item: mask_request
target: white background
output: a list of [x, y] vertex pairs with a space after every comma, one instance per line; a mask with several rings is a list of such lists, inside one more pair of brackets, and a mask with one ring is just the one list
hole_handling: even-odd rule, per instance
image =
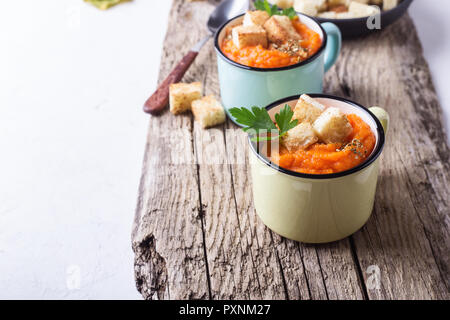
[[[162, 44], [171, 1], [139, 0], [102, 12], [78, 0], [30, 0], [14, 1], [0, 0], [0, 294], [0, 298], [32, 298], [135, 299], [141, 297], [135, 289], [130, 235], [136, 200], [149, 116], [140, 111], [142, 104], [156, 86]], [[450, 93], [448, 89], [450, 13], [447, 0], [416, 0], [411, 10], [419, 31], [448, 123], [450, 111]]]

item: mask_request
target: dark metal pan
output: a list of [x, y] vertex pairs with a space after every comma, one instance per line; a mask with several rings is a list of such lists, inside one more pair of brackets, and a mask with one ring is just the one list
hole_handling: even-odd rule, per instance
[[[365, 35], [380, 29], [369, 29], [367, 25], [367, 17], [362, 18], [342, 19], [328, 19], [317, 17], [316, 18], [320, 23], [327, 22], [332, 22], [338, 26], [344, 38], [347, 38]], [[394, 8], [390, 10], [381, 12], [381, 30], [397, 20], [405, 13], [411, 4], [413, 0], [403, 0]]]

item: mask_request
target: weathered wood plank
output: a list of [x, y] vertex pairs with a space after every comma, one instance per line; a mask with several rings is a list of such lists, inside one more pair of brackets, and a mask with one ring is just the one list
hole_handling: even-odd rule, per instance
[[[208, 278], [204, 247], [202, 223], [202, 208], [200, 202], [197, 167], [192, 135], [193, 127], [193, 119], [189, 115], [176, 117], [167, 112], [158, 117], [150, 117], [149, 128], [138, 201], [132, 235], [132, 246], [135, 253], [135, 270], [136, 284], [143, 297], [149, 299], [202, 299], [209, 298]], [[169, 25], [163, 52], [160, 76], [160, 81], [170, 72], [171, 68], [185, 54], [185, 45], [196, 41], [187, 35], [177, 32], [177, 26], [173, 23]], [[180, 1], [174, 1], [171, 12], [173, 21], [186, 17], [179, 16], [182, 5]]]
[[[277, 295], [280, 291], [275, 291], [268, 295], [266, 291], [261, 290], [260, 278], [269, 279], [269, 283], [281, 283], [281, 272], [272, 274], [266, 273], [262, 274], [258, 272], [259, 267], [253, 259], [252, 253], [245, 244], [245, 227], [243, 230], [240, 221], [240, 213], [236, 199], [231, 168], [228, 159], [229, 147], [236, 151], [236, 146], [231, 142], [227, 143], [225, 131], [225, 125], [205, 131], [195, 122], [194, 129], [195, 150], [199, 163], [198, 167], [200, 185], [201, 201], [204, 208], [204, 222], [205, 244], [210, 277], [212, 299], [240, 299], [285, 298]], [[206, 94], [213, 94], [217, 97], [220, 97], [218, 88], [216, 58], [212, 41], [210, 41], [197, 58], [196, 67], [191, 70], [191, 74], [194, 78], [203, 80]], [[194, 20], [189, 27], [195, 29], [199, 39], [207, 33], [205, 26], [207, 19], [214, 6], [206, 3], [201, 5], [201, 10], [191, 11], [192, 6], [185, 6], [181, 11], [190, 12]], [[272, 273], [271, 269], [264, 270]], [[264, 247], [264, 252], [268, 249]]]
[[[407, 17], [384, 32], [362, 39], [345, 42], [339, 63], [326, 75], [325, 92], [349, 97], [366, 105], [377, 104], [389, 110], [393, 121], [388, 144], [382, 160], [382, 169], [374, 214], [366, 226], [352, 237], [339, 242], [318, 246], [301, 244], [278, 236], [265, 227], [257, 217], [253, 204], [249, 171], [245, 135], [231, 122], [207, 131], [200, 129], [189, 114], [175, 117], [166, 112], [161, 117], [151, 117], [132, 241], [135, 254], [135, 270], [137, 287], [146, 299], [206, 298], [221, 299], [351, 299], [448, 298], [448, 247], [449, 243], [448, 180], [449, 154], [440, 120], [441, 114], [426, 64], [411, 20]], [[204, 24], [216, 1], [188, 3], [181, 0], [174, 0], [162, 58], [160, 79], [164, 78], [189, 47], [207, 33]], [[202, 51], [185, 77], [185, 81], [203, 81], [206, 93], [219, 96], [215, 52], [210, 42]], [[373, 280], [367, 272], [375, 264], [381, 271], [380, 289], [372, 288]], [[181, 129], [176, 136], [164, 136], [175, 128]]]
[[239, 222], [239, 227], [242, 238], [242, 242], [243, 252], [251, 256], [254, 268], [253, 271], [257, 280], [258, 290], [252, 297], [262, 299], [287, 299], [286, 291], [282, 276], [282, 272], [277, 253], [274, 247], [271, 233], [258, 219], [253, 204], [253, 200], [251, 186], [251, 179], [248, 168], [249, 164], [246, 152], [242, 152], [242, 150], [247, 150], [247, 135], [229, 121], [227, 125], [226, 138], [226, 143], [228, 158], [232, 174], [233, 182], [233, 188]]
[[449, 297], [449, 206], [449, 151], [441, 122], [442, 114], [433, 86], [427, 64], [422, 55], [422, 49], [412, 20], [407, 16], [383, 32], [365, 38], [346, 42], [337, 69], [337, 79], [332, 72], [327, 78], [327, 82], [341, 88], [343, 94], [367, 106], [376, 105], [384, 107], [390, 114], [392, 121], [387, 144], [381, 162], [381, 176], [377, 191], [374, 214], [364, 228], [353, 236], [358, 259], [366, 282], [371, 274], [366, 272], [370, 265], [379, 267], [381, 276], [379, 290], [367, 283], [369, 299], [440, 299]]
[[[197, 181], [196, 164], [176, 165], [169, 165], [160, 162], [170, 161], [170, 159], [152, 157], [152, 155], [169, 154], [175, 150], [182, 152], [187, 151], [176, 148], [179, 144], [168, 137], [161, 136], [160, 132], [170, 132], [171, 126], [178, 126], [188, 128], [192, 125], [189, 118], [172, 120], [165, 121], [150, 121], [149, 140], [154, 142], [148, 144], [144, 164], [146, 171], [141, 180], [140, 194], [133, 234], [133, 248], [135, 252], [135, 270], [137, 286], [145, 298], [169, 298], [173, 299], [208, 298], [208, 292], [206, 270], [202, 236], [201, 211]], [[188, 140], [185, 146], [193, 156], [192, 143]], [[150, 138], [156, 136], [160, 137], [158, 141]]]

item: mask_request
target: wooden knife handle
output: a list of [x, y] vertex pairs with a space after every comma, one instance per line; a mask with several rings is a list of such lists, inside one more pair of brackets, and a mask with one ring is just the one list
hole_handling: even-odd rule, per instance
[[170, 84], [176, 83], [180, 81], [184, 75], [187, 70], [195, 59], [199, 52], [189, 51], [160, 85], [156, 91], [148, 98], [144, 105], [144, 111], [153, 115], [160, 113], [168, 104], [169, 100], [169, 88]]

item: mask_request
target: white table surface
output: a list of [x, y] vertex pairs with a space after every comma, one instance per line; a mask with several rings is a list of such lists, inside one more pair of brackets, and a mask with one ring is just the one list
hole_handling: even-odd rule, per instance
[[[0, 298], [125, 299], [141, 298], [135, 288], [133, 273], [133, 255], [130, 244], [130, 233], [135, 208], [147, 128], [148, 118], [141, 110], [142, 103], [156, 86], [162, 42], [165, 33], [170, 1], [139, 0], [102, 12], [78, 0], [0, 1], [0, 4], [0, 122]], [[416, 0], [411, 11], [418, 28], [446, 116], [446, 124], [450, 123], [450, 95], [446, 78], [449, 70], [450, 9], [446, 0]]]

